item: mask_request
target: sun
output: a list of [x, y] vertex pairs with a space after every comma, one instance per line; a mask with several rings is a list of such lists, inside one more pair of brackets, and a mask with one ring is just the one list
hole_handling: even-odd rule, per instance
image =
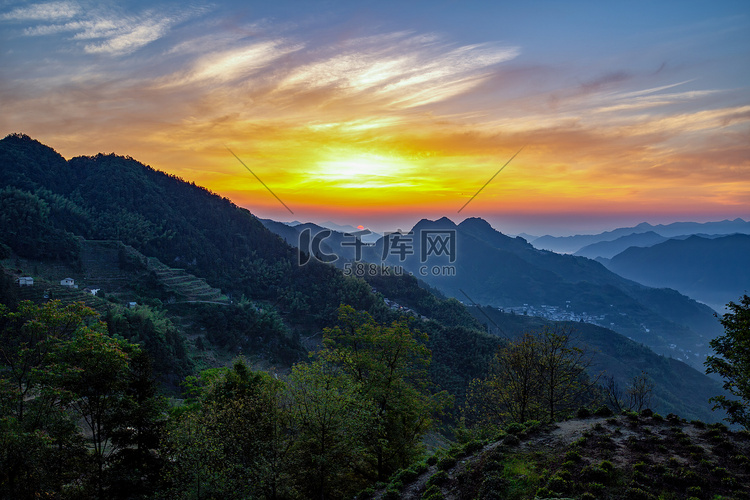
[[318, 162], [316, 172], [318, 177], [332, 187], [353, 188], [367, 187], [372, 188], [403, 186], [408, 180], [407, 174], [413, 169], [407, 160], [396, 157], [370, 153], [349, 153], [340, 155], [332, 154], [328, 158]]

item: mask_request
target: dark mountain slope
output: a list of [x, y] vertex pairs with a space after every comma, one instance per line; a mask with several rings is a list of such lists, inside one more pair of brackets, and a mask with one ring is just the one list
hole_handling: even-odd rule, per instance
[[[670, 343], [686, 350], [699, 351], [703, 357], [707, 352], [706, 340], [722, 331], [711, 309], [671, 290], [653, 289], [623, 278], [590, 259], [535, 249], [521, 238], [510, 238], [496, 231], [484, 221], [470, 219], [457, 226], [445, 218], [438, 221], [421, 220], [413, 229], [414, 253], [401, 260], [401, 255], [389, 255], [387, 263], [402, 267], [448, 295], [463, 301], [505, 308], [527, 305], [538, 308], [542, 305], [554, 306], [561, 310], [585, 312], [591, 320], [645, 344], [662, 354], [669, 354]], [[421, 262], [421, 231], [456, 231], [456, 259], [452, 264], [447, 256], [430, 256], [428, 263]], [[370, 258], [377, 259], [381, 254], [382, 242]], [[695, 367], [701, 367], [702, 359], [689, 360]], [[446, 266], [453, 269], [448, 273], [442, 272]]]
[[369, 311], [377, 301], [364, 284], [346, 278], [333, 268], [314, 261], [303, 267], [297, 265], [297, 252], [263, 226], [253, 215], [205, 189], [145, 166], [131, 158], [112, 155], [73, 158], [68, 162], [53, 150], [26, 136], [12, 135], [0, 140], [0, 183], [15, 192], [32, 192], [48, 210], [48, 227], [90, 239], [118, 240], [173, 267], [178, 267], [207, 280], [211, 285], [231, 294], [276, 301], [280, 307], [290, 313], [292, 320], [327, 324], [333, 319], [340, 302], [346, 302]]
[[456, 445], [423, 463], [394, 474], [390, 484], [365, 498], [442, 499], [498, 498], [523, 500], [560, 498], [590, 500], [684, 499], [744, 499], [750, 497], [749, 438], [747, 432], [732, 432], [720, 424], [707, 425], [699, 421], [687, 422], [674, 415], [663, 416], [647, 411], [638, 414], [588, 417], [542, 426], [530, 421], [525, 425], [513, 424], [492, 439]]
[[712, 411], [712, 405], [707, 399], [722, 392], [721, 384], [680, 360], [690, 356], [676, 349], [671, 350], [671, 356], [659, 356], [645, 346], [605, 328], [587, 323], [573, 322], [554, 322], [535, 317], [504, 313], [492, 307], [469, 307], [470, 311], [478, 321], [488, 325], [491, 332], [501, 337], [518, 338], [525, 332], [538, 330], [547, 326], [558, 326], [570, 332], [577, 342], [588, 347], [593, 355], [593, 363], [590, 372], [593, 377], [602, 372], [613, 377], [623, 386], [643, 371], [655, 383], [651, 408], [660, 413], [676, 413], [690, 419], [700, 419], [708, 421], [718, 421], [722, 416]]

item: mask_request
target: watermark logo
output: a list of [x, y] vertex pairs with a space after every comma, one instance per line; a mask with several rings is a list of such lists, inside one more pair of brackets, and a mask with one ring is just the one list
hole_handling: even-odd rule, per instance
[[420, 262], [425, 263], [431, 255], [439, 256], [444, 255], [449, 256], [449, 262], [453, 263], [456, 259], [456, 230], [423, 230], [421, 233], [421, 255]]
[[[348, 255], [343, 267], [345, 274], [359, 277], [381, 275], [399, 275], [417, 273], [421, 276], [456, 276], [456, 268], [452, 265], [445, 265], [446, 259], [448, 263], [453, 264], [457, 258], [456, 229], [441, 230], [427, 229], [406, 233], [399, 231], [385, 233], [379, 242], [382, 247], [379, 256], [374, 245], [362, 242], [361, 237], [372, 234], [369, 230], [346, 233], [340, 238], [331, 238], [333, 231], [326, 229], [314, 232], [311, 228], [304, 228], [299, 235], [299, 265], [303, 266], [313, 259], [326, 263], [334, 263], [343, 259], [342, 255]], [[412, 268], [414, 272], [405, 272], [404, 266]], [[397, 265], [388, 265], [395, 260], [399, 261]], [[348, 256], [351, 250], [347, 249], [353, 249], [353, 258]], [[365, 249], [369, 251], [365, 260]], [[434, 259], [439, 259], [439, 266]]]

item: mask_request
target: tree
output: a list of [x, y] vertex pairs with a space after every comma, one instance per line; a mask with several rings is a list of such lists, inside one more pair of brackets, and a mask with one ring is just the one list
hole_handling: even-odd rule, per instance
[[653, 384], [650, 380], [646, 372], [642, 371], [641, 373], [633, 377], [629, 385], [623, 390], [613, 376], [604, 376], [601, 388], [605, 399], [609, 406], [614, 410], [619, 412], [623, 410], [633, 411], [634, 410], [639, 412], [644, 409], [649, 407], [653, 390]]
[[711, 340], [710, 344], [717, 356], [708, 356], [705, 362], [707, 373], [716, 373], [726, 380], [722, 386], [729, 394], [738, 399], [731, 399], [724, 395], [715, 396], [709, 399], [714, 403], [714, 410], [721, 408], [728, 412], [726, 420], [750, 429], [750, 297], [746, 293], [738, 303], [730, 302], [727, 306], [730, 311], [724, 314], [720, 320], [724, 328], [724, 335]]
[[309, 363], [297, 363], [289, 377], [288, 390], [291, 396], [293, 417], [298, 434], [295, 441], [295, 455], [298, 489], [305, 498], [346, 498], [367, 486], [359, 472], [365, 467], [367, 450], [366, 436], [376, 424], [374, 403], [362, 396], [360, 385], [338, 367], [322, 359]]
[[426, 345], [428, 336], [418, 331], [412, 331], [406, 319], [397, 320], [389, 325], [379, 324], [367, 312], [355, 311], [352, 307], [343, 305], [339, 309], [339, 326], [324, 329], [324, 350], [320, 353], [323, 359], [339, 367], [361, 386], [362, 395], [375, 405], [376, 420], [368, 439], [368, 451], [374, 462], [375, 473], [373, 479], [384, 480], [397, 469], [408, 466], [420, 453], [421, 438], [432, 425], [432, 418], [450, 404], [450, 398], [444, 391], [433, 395], [428, 389], [428, 369], [432, 355]]
[[470, 420], [481, 421], [487, 423], [498, 422], [504, 424], [511, 422], [523, 422], [527, 420], [540, 418], [541, 407], [540, 403], [541, 383], [537, 373], [539, 350], [536, 336], [527, 332], [521, 339], [499, 348], [495, 355], [495, 359], [491, 367], [491, 375], [485, 379], [475, 379], [470, 383], [467, 408]]
[[190, 379], [191, 402], [175, 414], [164, 439], [162, 453], [166, 458], [164, 477], [167, 486], [164, 492], [164, 498], [222, 498], [233, 499], [256, 498], [285, 498], [291, 487], [289, 458], [295, 435], [289, 421], [290, 411], [283, 390], [283, 383], [266, 373], [254, 372], [241, 360], [236, 360], [230, 369], [210, 369], [205, 376]]
[[[63, 490], [83, 496], [104, 498], [113, 496], [107, 489], [105, 469], [108, 461], [125, 448], [138, 445], [119, 438], [130, 433], [133, 428], [148, 426], [145, 405], [150, 396], [138, 399], [136, 386], [154, 382], [141, 379], [137, 384], [130, 365], [131, 357], [140, 355], [139, 347], [107, 335], [106, 325], [97, 320], [95, 312], [79, 303], [64, 306], [57, 300], [41, 306], [25, 301], [13, 313], [0, 305], [0, 424], [3, 430], [2, 448], [7, 454], [0, 453], [0, 469], [6, 472], [0, 484], [0, 495], [19, 498], [49, 496]], [[86, 440], [91, 448], [91, 453], [85, 448]]]
[[576, 344], [568, 330], [545, 328], [538, 332], [527, 333], [521, 338], [499, 348], [489, 374], [486, 378], [472, 380], [464, 411], [471, 423], [492, 424], [505, 424], [509, 422], [522, 422], [528, 419], [553, 421], [592, 399], [596, 378], [592, 379], [587, 372], [593, 360], [586, 349]]

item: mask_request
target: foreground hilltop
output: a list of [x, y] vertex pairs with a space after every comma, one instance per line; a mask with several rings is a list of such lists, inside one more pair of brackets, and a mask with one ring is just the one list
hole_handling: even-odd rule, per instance
[[612, 416], [605, 410], [590, 416], [582, 409], [579, 418], [546, 426], [533, 422], [512, 424], [490, 441], [472, 441], [432, 457], [426, 463], [401, 471], [392, 477], [390, 483], [379, 490], [365, 492], [359, 498], [448, 499], [532, 499], [536, 498], [627, 499], [687, 498], [691, 499], [750, 498], [750, 432], [732, 432], [722, 424], [708, 424], [698, 421], [688, 422], [672, 414], [665, 418], [648, 410]]

